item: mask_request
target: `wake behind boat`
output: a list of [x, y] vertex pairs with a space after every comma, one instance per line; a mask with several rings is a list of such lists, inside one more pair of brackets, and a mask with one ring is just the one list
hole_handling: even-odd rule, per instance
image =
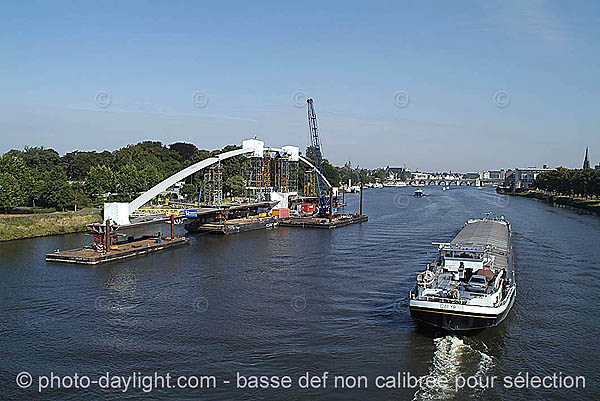
[[496, 219], [487, 217], [482, 219], [470, 219], [450, 243], [437, 243], [439, 250], [438, 258], [428, 265], [426, 270], [417, 276], [417, 282], [410, 292], [410, 314], [418, 322], [448, 331], [475, 330], [496, 326], [504, 320], [513, 305], [516, 294], [510, 224], [503, 218]]

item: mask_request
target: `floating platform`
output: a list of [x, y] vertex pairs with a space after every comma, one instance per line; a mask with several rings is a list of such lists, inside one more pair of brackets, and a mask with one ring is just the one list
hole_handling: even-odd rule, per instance
[[279, 226], [292, 227], [312, 228], [331, 229], [368, 221], [368, 215], [363, 215], [355, 214], [353, 215], [338, 215], [333, 218], [331, 223], [328, 218], [318, 217], [310, 216], [312, 217], [294, 217], [280, 221]]
[[46, 254], [46, 262], [56, 262], [93, 265], [138, 256], [159, 251], [176, 246], [184, 245], [189, 243], [189, 239], [184, 237], [177, 237], [173, 239], [163, 238], [162, 242], [156, 242], [157, 237], [143, 237], [140, 239], [121, 244], [116, 248], [111, 248], [108, 252], [102, 253], [96, 251], [91, 246], [63, 251], [58, 251]]
[[279, 226], [279, 220], [273, 217], [265, 217], [251, 216], [247, 218], [240, 218], [228, 220], [221, 222], [212, 222], [197, 224], [190, 224], [186, 225], [186, 231], [194, 233], [205, 233], [222, 234], [226, 235], [255, 230], [273, 228]]

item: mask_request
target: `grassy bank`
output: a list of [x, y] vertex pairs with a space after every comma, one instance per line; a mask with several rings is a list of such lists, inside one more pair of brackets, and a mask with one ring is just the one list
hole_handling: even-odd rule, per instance
[[566, 206], [595, 213], [600, 215], [600, 199], [591, 199], [572, 197], [561, 195], [547, 194], [546, 192], [537, 190], [519, 190], [514, 192], [500, 187], [496, 189], [498, 193], [506, 194], [516, 196], [520, 196], [532, 198], [547, 202], [556, 205]]
[[0, 216], [0, 241], [4, 241], [52, 235], [72, 233], [85, 231], [87, 224], [101, 221], [100, 215], [96, 212], [70, 212], [28, 215], [4, 215]]

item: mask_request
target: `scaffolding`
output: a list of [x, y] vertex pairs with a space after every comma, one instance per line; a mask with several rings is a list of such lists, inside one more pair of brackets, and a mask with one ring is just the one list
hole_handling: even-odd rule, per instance
[[244, 175], [245, 177], [245, 184], [247, 189], [254, 190], [263, 186], [263, 180], [264, 166], [263, 159], [259, 157], [250, 157], [248, 165], [247, 170]]
[[204, 172], [203, 187], [203, 203], [212, 206], [221, 206], [223, 202], [222, 181], [222, 176], [223, 170], [220, 161], [215, 165], [210, 167]]
[[265, 152], [263, 157], [250, 157], [244, 176], [247, 190], [259, 200], [270, 200], [270, 192], [297, 192], [298, 184], [298, 161], [290, 161], [288, 156], [270, 152]]
[[288, 159], [287, 163], [287, 174], [286, 178], [287, 184], [287, 192], [293, 192], [298, 193], [298, 173], [299, 169], [298, 167], [299, 161], [289, 161]]
[[287, 180], [283, 177], [282, 178], [282, 173], [284, 161], [281, 157], [274, 159], [272, 164], [273, 168], [273, 185], [276, 190], [283, 192], [287, 192], [287, 190], [283, 190], [282, 183]]
[[304, 175], [304, 179], [303, 196], [318, 196], [317, 192], [318, 192], [316, 172], [313, 168], [309, 170], [305, 170]]
[[272, 159], [270, 153], [266, 153], [264, 156], [263, 161], [263, 167], [264, 165], [263, 174], [263, 187], [266, 188], [272, 187], [271, 182], [271, 177]]
[[250, 157], [245, 169], [244, 174], [245, 185], [250, 195], [255, 197], [257, 201], [269, 200], [269, 194], [271, 190], [265, 182], [265, 160], [261, 157]]

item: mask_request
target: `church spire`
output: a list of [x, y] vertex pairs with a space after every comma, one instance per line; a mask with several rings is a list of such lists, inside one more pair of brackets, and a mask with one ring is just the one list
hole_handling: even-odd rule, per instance
[[588, 147], [586, 147], [585, 157], [584, 160], [583, 165], [583, 169], [588, 169], [590, 168], [590, 164], [588, 154]]

